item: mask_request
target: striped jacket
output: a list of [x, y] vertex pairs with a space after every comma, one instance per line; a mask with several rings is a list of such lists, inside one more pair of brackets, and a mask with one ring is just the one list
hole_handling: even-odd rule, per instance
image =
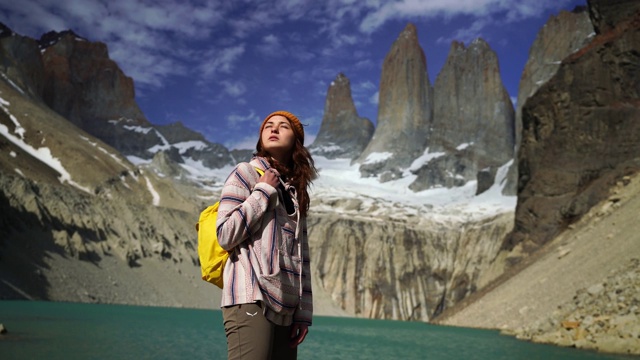
[[278, 325], [289, 325], [294, 322], [311, 325], [313, 311], [309, 252], [306, 223], [306, 218], [300, 215], [295, 189], [286, 182], [283, 187], [290, 195], [296, 210], [294, 214], [288, 215], [279, 190], [266, 183], [258, 183], [259, 175], [255, 167], [265, 170], [271, 167], [265, 158], [255, 157], [250, 162], [238, 164], [226, 180], [221, 195], [217, 221], [217, 233], [219, 244], [231, 254], [225, 266], [223, 275], [224, 283], [221, 306], [225, 306], [262, 301], [265, 305], [264, 310], [266, 318]]

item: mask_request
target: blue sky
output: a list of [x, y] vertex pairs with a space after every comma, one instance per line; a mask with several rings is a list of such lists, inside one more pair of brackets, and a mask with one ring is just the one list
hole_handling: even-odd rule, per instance
[[273, 0], [261, 1], [239, 0], [107, 0], [0, 0], [0, 20], [19, 34], [36, 38], [51, 30], [60, 31], [70, 29], [87, 39], [106, 43], [111, 57], [135, 83], [137, 101], [148, 119], [156, 125], [181, 121], [187, 126], [204, 134], [208, 140], [223, 144], [230, 149], [254, 147], [261, 119], [273, 110], [284, 109], [293, 112], [306, 124], [308, 146], [318, 131], [323, 114], [327, 88], [340, 71], [350, 79], [353, 97], [359, 114], [375, 122], [377, 114], [377, 95], [382, 63], [394, 40], [410, 21], [416, 25], [421, 46], [425, 52], [430, 80], [433, 84], [446, 59], [452, 40], [468, 44], [477, 37], [484, 38], [498, 55], [502, 79], [512, 98], [516, 99], [519, 80], [531, 46], [538, 32], [551, 15], [586, 4], [586, 0], [388, 0]]

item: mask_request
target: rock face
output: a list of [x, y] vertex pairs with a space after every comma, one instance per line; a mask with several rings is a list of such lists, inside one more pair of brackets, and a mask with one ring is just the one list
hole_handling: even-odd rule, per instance
[[[383, 208], [388, 208], [388, 215], [366, 216], [372, 209], [362, 208], [363, 204], [354, 199], [347, 203], [333, 202], [327, 197], [319, 200], [328, 204], [313, 204], [314, 214], [308, 219], [310, 246], [314, 267], [312, 275], [322, 290], [328, 294], [334, 302], [352, 316], [386, 319], [427, 321], [476, 290], [482, 273], [496, 256], [500, 246], [500, 239], [512, 229], [513, 214], [504, 214], [482, 220], [440, 223], [422, 218], [413, 218], [404, 212], [398, 204], [378, 204]], [[325, 213], [322, 205], [330, 205], [330, 210]]]
[[211, 168], [220, 168], [227, 165], [236, 163], [232, 157], [230, 151], [220, 144], [211, 143], [205, 139], [203, 135], [185, 127], [181, 122], [178, 122], [166, 125], [155, 125], [151, 130], [156, 131], [161, 142], [153, 147], [149, 148], [147, 152], [155, 153], [159, 149], [171, 152], [176, 152], [180, 155], [172, 158], [177, 163], [183, 163], [186, 158], [196, 161], [201, 161], [204, 166]]
[[[589, 44], [562, 61], [555, 75], [524, 104], [522, 111], [523, 137], [518, 159], [519, 182], [515, 229], [504, 245], [509, 249], [521, 243], [528, 249], [539, 247], [579, 218], [595, 204], [604, 199], [615, 182], [624, 175], [637, 172], [640, 168], [640, 88], [637, 83], [640, 78], [640, 55], [637, 50], [640, 43], [640, 5], [634, 1], [621, 2], [591, 1], [589, 5], [602, 18], [591, 18], [598, 32]], [[603, 26], [615, 22], [615, 27]], [[624, 21], [617, 21], [627, 15]]]
[[36, 41], [27, 37], [21, 36], [16, 33], [0, 22], [0, 69], [7, 77], [11, 81], [27, 95], [32, 99], [36, 101], [40, 101], [43, 92], [44, 84], [44, 70], [39, 48]]
[[[520, 146], [522, 129], [522, 107], [533, 94], [556, 73], [563, 59], [582, 48], [594, 36], [594, 29], [589, 17], [586, 7], [578, 7], [571, 12], [562, 11], [556, 16], [551, 16], [544, 26], [539, 32], [530, 49], [529, 57], [524, 69], [520, 80], [516, 108], [515, 139], [516, 153]], [[505, 195], [516, 195], [517, 185], [517, 162], [514, 163], [510, 170], [507, 184], [504, 189]]]
[[318, 134], [313, 144], [308, 147], [312, 154], [326, 157], [330, 159], [339, 158], [355, 159], [360, 155], [369, 142], [374, 132], [374, 125], [369, 119], [358, 116], [351, 94], [350, 81], [344, 74], [340, 73], [330, 85], [327, 94], [323, 118]]
[[466, 48], [460, 42], [453, 42], [446, 63], [438, 76], [434, 85], [433, 120], [428, 152], [443, 154], [412, 171], [418, 175], [418, 179], [411, 185], [411, 189], [417, 191], [438, 185], [450, 187], [457, 186], [476, 179], [479, 171], [486, 168], [496, 168], [503, 165], [512, 159], [514, 142], [514, 110], [509, 96], [502, 83], [497, 56], [484, 40], [478, 38]]
[[108, 144], [126, 156], [132, 155], [144, 159], [151, 160], [157, 151], [168, 150], [172, 147], [179, 147], [181, 156], [203, 161], [206, 166], [217, 168], [234, 163], [231, 153], [222, 145], [209, 142], [200, 134], [184, 127], [181, 123], [158, 126], [152, 125], [144, 116], [135, 101], [133, 81], [120, 70], [116, 63], [109, 59], [106, 45], [98, 42], [89, 42], [71, 31], [46, 33], [37, 41], [14, 33], [4, 25], [0, 24], [0, 67], [17, 90], [28, 96], [35, 102], [42, 103], [83, 130]]
[[427, 145], [432, 116], [432, 90], [428, 76], [426, 58], [424, 53], [418, 42], [415, 25], [409, 23], [393, 44], [383, 63], [379, 92], [379, 104], [376, 129], [372, 139], [357, 161], [360, 165], [360, 171], [363, 177], [380, 176], [381, 181], [400, 177], [403, 168], [407, 168], [415, 158], [422, 154]]
[[611, 0], [607, 1], [603, 0], [587, 0], [590, 17], [596, 33], [603, 34], [612, 30], [620, 24], [629, 20], [629, 16], [636, 13], [640, 8], [640, 3], [633, 0]]
[[149, 129], [150, 124], [136, 103], [133, 80], [125, 75], [114, 61], [109, 58], [106, 45], [99, 42], [90, 42], [80, 37], [71, 31], [60, 32], [51, 32], [43, 35], [39, 41], [43, 50], [42, 55], [46, 79], [43, 97], [46, 105], [84, 130], [110, 144], [123, 153], [135, 155], [146, 158], [150, 154], [145, 154], [146, 150], [158, 142], [155, 132], [133, 132], [126, 128], [142, 126]]
[[191, 141], [195, 141], [206, 142], [206, 140], [202, 134], [192, 130], [184, 126], [183, 122], [176, 122], [171, 124], [163, 125], [155, 125], [155, 127], [162, 136], [166, 139], [168, 143], [173, 144], [181, 143]]

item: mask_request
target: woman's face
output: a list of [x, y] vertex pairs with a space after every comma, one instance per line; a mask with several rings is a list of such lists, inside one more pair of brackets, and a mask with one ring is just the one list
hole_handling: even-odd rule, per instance
[[295, 143], [295, 137], [292, 126], [287, 118], [281, 115], [275, 115], [268, 119], [261, 134], [261, 141], [264, 149], [272, 156], [276, 158], [280, 158], [279, 161], [286, 160], [290, 154]]

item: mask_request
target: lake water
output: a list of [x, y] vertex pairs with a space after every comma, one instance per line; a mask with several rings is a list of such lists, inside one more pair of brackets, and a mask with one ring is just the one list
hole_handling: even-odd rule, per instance
[[[226, 359], [226, 347], [221, 311], [116, 305], [23, 301], [0, 301], [0, 321], [10, 332], [0, 337], [0, 359], [213, 359]], [[437, 326], [424, 323], [329, 317], [315, 317], [309, 334], [299, 350], [299, 359], [539, 359], [631, 359], [632, 357], [605, 354], [531, 343], [500, 335], [497, 331]]]

